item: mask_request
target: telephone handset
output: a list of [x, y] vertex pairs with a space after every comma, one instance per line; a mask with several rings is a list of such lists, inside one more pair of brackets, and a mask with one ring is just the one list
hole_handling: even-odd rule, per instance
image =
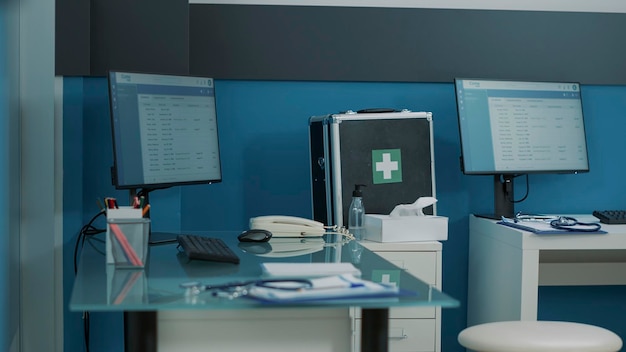
[[320, 237], [326, 233], [326, 230], [323, 223], [309, 219], [292, 216], [278, 215], [274, 215], [272, 216], [264, 216], [254, 217], [250, 219], [250, 229], [260, 229], [270, 231], [274, 237]]

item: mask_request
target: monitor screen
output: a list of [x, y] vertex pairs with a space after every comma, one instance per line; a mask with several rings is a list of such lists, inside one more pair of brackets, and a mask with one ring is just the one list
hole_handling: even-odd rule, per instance
[[221, 172], [214, 83], [213, 78], [124, 72], [111, 71], [108, 77], [113, 141], [114, 163], [112, 172], [113, 184], [119, 189], [153, 189], [185, 184], [213, 183], [221, 181]]
[[589, 170], [580, 86], [578, 83], [556, 82], [535, 82], [469, 79], [456, 79], [455, 84], [461, 145], [463, 173], [468, 174], [482, 174], [486, 175], [501, 174], [557, 173], [585, 172]]

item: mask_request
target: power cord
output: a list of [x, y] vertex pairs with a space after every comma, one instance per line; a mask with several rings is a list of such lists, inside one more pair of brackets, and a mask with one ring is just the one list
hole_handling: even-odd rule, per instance
[[341, 236], [343, 239], [339, 242], [325, 245], [333, 246], [337, 244], [341, 244], [342, 245], [357, 239], [355, 237], [347, 228], [335, 225], [333, 226], [326, 226], [324, 227], [326, 231], [323, 235], [332, 235], [332, 234]]
[[[507, 200], [511, 203], [520, 203], [527, 199], [527, 198], [529, 194], [529, 178], [528, 174], [524, 174], [526, 183], [526, 190], [524, 196], [520, 199], [517, 200], [513, 199], [513, 195], [511, 195], [507, 194]], [[514, 178], [517, 177], [521, 176], [523, 175], [515, 175]]]
[[[87, 224], [82, 227], [78, 234], [74, 250], [73, 259], [75, 276], [77, 275], [78, 265], [78, 253], [83, 250], [84, 244], [86, 239], [98, 234], [105, 232], [107, 230], [96, 228], [93, 224], [99, 217], [106, 214], [106, 210], [103, 209], [95, 215]], [[90, 319], [88, 311], [84, 311], [82, 319], [83, 319], [83, 325], [85, 345], [85, 351], [88, 352], [90, 351]]]
[[74, 272], [76, 276], [78, 268], [78, 261], [79, 245], [81, 251], [87, 237], [93, 236], [102, 233], [106, 231], [105, 229], [100, 229], [96, 228], [93, 224], [97, 218], [101, 216], [106, 214], [106, 210], [103, 209], [94, 216], [92, 218], [87, 224], [83, 226], [79, 232], [75, 246], [74, 251]]

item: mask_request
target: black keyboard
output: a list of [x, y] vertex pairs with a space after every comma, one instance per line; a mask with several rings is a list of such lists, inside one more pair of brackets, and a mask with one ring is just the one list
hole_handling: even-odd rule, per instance
[[238, 256], [228, 247], [224, 241], [218, 238], [207, 237], [189, 234], [177, 235], [177, 240], [184, 253], [188, 256], [189, 259], [194, 259], [239, 264], [240, 260]]
[[599, 219], [601, 223], [610, 224], [626, 224], [626, 210], [603, 210], [601, 211], [595, 210], [592, 215]]

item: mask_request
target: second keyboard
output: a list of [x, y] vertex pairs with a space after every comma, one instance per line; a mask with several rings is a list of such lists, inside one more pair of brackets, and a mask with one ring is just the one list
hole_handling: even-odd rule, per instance
[[601, 223], [610, 224], [626, 224], [626, 210], [595, 210], [592, 215], [599, 219]]

